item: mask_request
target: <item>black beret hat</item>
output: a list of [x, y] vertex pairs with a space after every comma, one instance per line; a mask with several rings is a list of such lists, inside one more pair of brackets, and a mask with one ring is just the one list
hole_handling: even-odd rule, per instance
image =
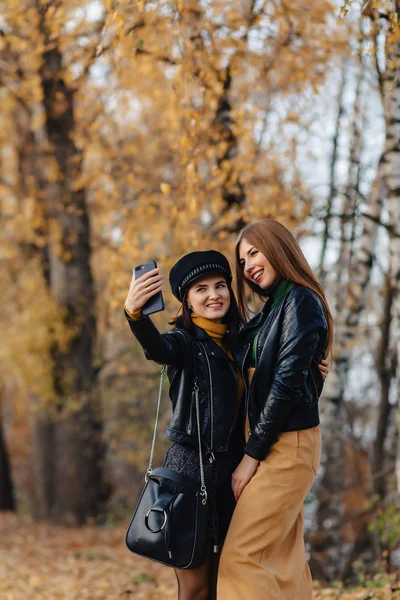
[[212, 250], [206, 251], [198, 251], [192, 252], [182, 257], [172, 268], [169, 275], [169, 280], [172, 292], [177, 299], [182, 301], [185, 293], [192, 282], [199, 277], [208, 273], [219, 272], [223, 274], [229, 283], [232, 279], [232, 275], [229, 263], [225, 256], [219, 252]]

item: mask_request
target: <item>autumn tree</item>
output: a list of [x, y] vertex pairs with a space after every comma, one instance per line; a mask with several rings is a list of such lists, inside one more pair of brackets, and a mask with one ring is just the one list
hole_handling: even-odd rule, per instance
[[[102, 424], [96, 379], [95, 356], [96, 330], [96, 295], [91, 266], [91, 244], [86, 188], [79, 181], [82, 173], [83, 155], [74, 138], [76, 126], [75, 107], [77, 93], [94, 58], [101, 21], [92, 23], [80, 17], [81, 3], [67, 4], [50, 2], [5, 3], [3, 18], [2, 62], [8, 65], [1, 76], [16, 127], [13, 134], [18, 141], [14, 148], [14, 178], [9, 183], [15, 194], [8, 206], [9, 227], [14, 229], [14, 253], [31, 271], [32, 280], [38, 279], [49, 304], [57, 310], [55, 321], [47, 320], [49, 337], [46, 359], [49, 363], [49, 387], [46, 403], [43, 389], [31, 395], [34, 426], [35, 514], [40, 517], [82, 523], [91, 515], [99, 513], [107, 492], [102, 476], [103, 447]], [[30, 206], [31, 227], [18, 231], [18, 216]], [[81, 58], [81, 75], [73, 80], [72, 61]], [[75, 24], [74, 32], [67, 34], [68, 23]], [[62, 333], [57, 337], [53, 332], [58, 329]], [[26, 309], [20, 297], [21, 311]], [[86, 44], [79, 44], [83, 36]]]

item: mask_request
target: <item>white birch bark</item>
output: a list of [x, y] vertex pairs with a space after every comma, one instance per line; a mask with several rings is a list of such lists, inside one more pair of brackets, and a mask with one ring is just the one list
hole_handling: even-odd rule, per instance
[[345, 289], [345, 293], [336, 307], [335, 318], [335, 345], [331, 371], [327, 379], [323, 401], [321, 405], [321, 419], [324, 426], [330, 428], [336, 418], [344, 394], [350, 358], [350, 351], [351, 343], [357, 333], [360, 317], [363, 310], [370, 280], [372, 268], [375, 260], [376, 242], [384, 202], [387, 195], [387, 180], [386, 175], [388, 168], [388, 164], [392, 162], [393, 144], [387, 132], [383, 151], [378, 166], [377, 173], [368, 202], [363, 212], [362, 223], [362, 233], [350, 266], [348, 284]]
[[322, 284], [324, 284], [327, 276], [327, 270], [325, 262], [328, 243], [331, 233], [332, 210], [335, 199], [337, 195], [337, 182], [336, 171], [339, 158], [339, 149], [340, 135], [342, 127], [342, 119], [344, 111], [344, 96], [347, 82], [346, 79], [346, 65], [343, 63], [341, 81], [339, 87], [337, 105], [338, 103], [335, 128], [335, 130], [332, 141], [332, 154], [330, 162], [330, 175], [329, 192], [326, 204], [325, 224], [322, 239], [322, 245], [320, 259], [319, 274], [319, 278]]
[[336, 269], [336, 279], [338, 286], [336, 295], [339, 307], [342, 302], [343, 294], [346, 290], [350, 262], [354, 246], [354, 230], [357, 217], [356, 213], [360, 200], [361, 155], [363, 150], [363, 138], [362, 133], [365, 116], [365, 107], [363, 103], [364, 66], [362, 60], [359, 60], [356, 82], [356, 87], [353, 108], [352, 120], [350, 130], [351, 137], [347, 181], [343, 195], [340, 210], [340, 237], [339, 254]]
[[[390, 254], [390, 280], [393, 291], [393, 301], [392, 312], [394, 339], [397, 346], [397, 362], [400, 356], [400, 83], [397, 70], [393, 66], [385, 75], [383, 83], [388, 150], [385, 174], [385, 181], [388, 193], [389, 232], [390, 242], [389, 248]], [[397, 490], [400, 495], [400, 384], [399, 371], [397, 366], [396, 390], [398, 402], [397, 419], [398, 439], [396, 467]], [[398, 65], [400, 58], [400, 43], [396, 43], [392, 65]]]

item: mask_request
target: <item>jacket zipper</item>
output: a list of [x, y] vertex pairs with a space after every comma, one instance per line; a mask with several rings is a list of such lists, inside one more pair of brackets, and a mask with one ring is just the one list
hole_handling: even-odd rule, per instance
[[[269, 313], [260, 329], [257, 334], [256, 339], [257, 337], [256, 341], [255, 346], [256, 344], [255, 352], [256, 366], [255, 364], [256, 367], [258, 363], [261, 355], [261, 345], [260, 341], [261, 337], [261, 332], [264, 327], [266, 328], [267, 324], [269, 325], [272, 320], [272, 316], [274, 316], [275, 311], [273, 310], [277, 307], [271, 307], [270, 313]], [[269, 331], [266, 338], [263, 343], [264, 346], [268, 338], [270, 331]]]
[[210, 401], [211, 409], [210, 413], [211, 433], [211, 442], [210, 446], [211, 454], [210, 462], [214, 462], [213, 445], [213, 440], [214, 436], [213, 432], [214, 426], [214, 418], [213, 411], [214, 413], [213, 398], [213, 392], [212, 381], [211, 368], [208, 356], [205, 348], [203, 344], [199, 342], [200, 346], [202, 347], [205, 354], [206, 359], [207, 363], [209, 376], [210, 392]]
[[[191, 402], [189, 417], [189, 423], [187, 429], [187, 434], [191, 435], [193, 430], [193, 421], [194, 423], [193, 414], [195, 401], [194, 396], [194, 391], [192, 391]], [[185, 338], [185, 334], [184, 334], [178, 330], [176, 331]]]
[[[245, 389], [245, 404], [244, 421], [244, 425], [243, 429], [245, 429], [246, 419], [246, 418], [248, 414], [248, 402], [249, 390], [247, 386], [246, 379], [244, 375], [244, 367], [247, 357], [251, 344], [249, 343], [243, 359], [241, 367], [241, 371], [244, 383]], [[248, 431], [249, 437], [251, 433], [250, 428], [250, 422], [249, 420], [249, 426]]]
[[314, 389], [318, 400], [318, 389], [312, 370], [312, 365], [310, 365], [310, 370], [309, 368], [310, 374], [314, 385]]
[[[194, 392], [192, 392], [192, 400], [190, 404], [189, 423], [187, 427], [186, 431], [188, 435], [192, 435], [193, 427], [193, 416]], [[184, 337], [185, 337], [185, 334], [183, 333], [178, 329], [176, 333], [178, 333]]]
[[[194, 397], [194, 393], [192, 390], [192, 399], [190, 413], [190, 419], [189, 426], [187, 430], [187, 434], [191, 434], [193, 430], [193, 413], [195, 401]], [[210, 366], [208, 360], [207, 353], [205, 352], [209, 368], [209, 372], [210, 384], [211, 382], [211, 373]], [[185, 337], [184, 333], [177, 330], [178, 334], [179, 333]], [[211, 451], [212, 461], [211, 460], [212, 463], [214, 459], [214, 455]], [[208, 450], [206, 442], [203, 439], [202, 441]], [[204, 346], [200, 343], [200, 344], [203, 348], [204, 350]]]
[[[238, 398], [238, 374], [236, 366], [235, 368], [235, 373], [236, 391], [236, 402]], [[232, 431], [236, 423], [237, 422], [233, 422], [230, 428], [228, 438], [228, 444], [231, 438]], [[237, 409], [237, 404], [235, 407], [235, 412]]]
[[194, 396], [194, 392], [192, 392], [191, 404], [189, 418], [189, 422], [187, 432], [190, 436], [192, 434], [193, 426], [193, 419], [194, 401], [195, 403]]
[[[261, 353], [261, 344], [260, 340], [261, 336], [261, 328], [256, 335], [255, 346], [255, 368], [257, 368], [258, 363], [260, 359]], [[276, 308], [272, 306], [270, 312], [266, 318], [264, 324], [261, 326], [264, 327], [271, 319], [271, 315], [273, 312], [273, 308]], [[249, 423], [248, 433], [249, 437], [251, 435], [250, 422]], [[247, 351], [245, 357], [246, 358], [247, 356]], [[266, 339], [263, 343], [265, 344]], [[248, 401], [247, 399], [247, 403], [248, 405]], [[268, 339], [268, 334], [267, 337]]]

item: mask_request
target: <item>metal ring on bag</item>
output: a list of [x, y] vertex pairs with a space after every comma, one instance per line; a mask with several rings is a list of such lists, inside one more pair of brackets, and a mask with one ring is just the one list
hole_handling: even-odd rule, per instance
[[[145, 516], [145, 524], [148, 530], [153, 533], [157, 533], [161, 531], [165, 528], [168, 518], [168, 516], [165, 510], [163, 510], [151, 508], [147, 513]], [[155, 530], [154, 530], [149, 526], [149, 522], [148, 518], [150, 514], [152, 511], [162, 513], [164, 514], [164, 521], [162, 525], [159, 529]]]
[[200, 495], [203, 496], [202, 503], [204, 505], [206, 505], [208, 499], [208, 495], [205, 486], [201, 486], [201, 488]]

